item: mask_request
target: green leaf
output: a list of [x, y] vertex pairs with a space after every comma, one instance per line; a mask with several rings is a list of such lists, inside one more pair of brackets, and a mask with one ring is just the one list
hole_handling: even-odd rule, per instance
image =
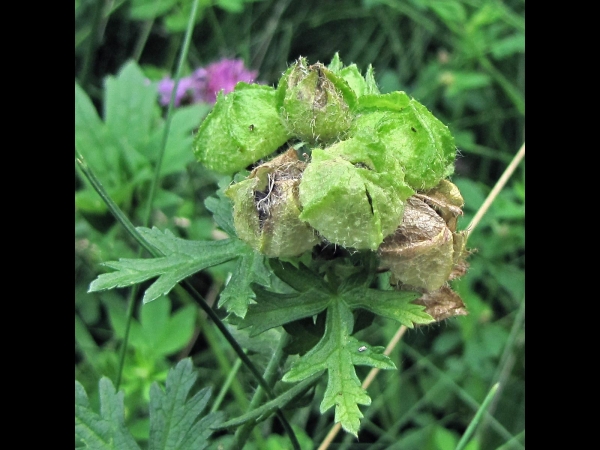
[[366, 90], [365, 94], [380, 94], [380, 91], [375, 80], [373, 67], [370, 63], [369, 65], [365, 76], [366, 84]]
[[[147, 242], [165, 256], [146, 259], [129, 259], [123, 258], [118, 261], [110, 261], [103, 264], [116, 270], [115, 272], [102, 274], [90, 284], [89, 293], [119, 287], [126, 287], [155, 277], [159, 277], [145, 292], [142, 302], [147, 303], [169, 293], [176, 284], [189, 276], [206, 268], [239, 258], [229, 282], [221, 295], [220, 306], [224, 306], [228, 312], [244, 317], [247, 307], [254, 295], [250, 287], [251, 283], [255, 282], [266, 286], [270, 285], [270, 273], [264, 265], [265, 256], [257, 253], [241, 240], [234, 238], [217, 241], [193, 241], [176, 237], [169, 230], [161, 231], [156, 228], [150, 229], [141, 227], [137, 229]], [[121, 329], [122, 315], [116, 313], [110, 317], [117, 329]]]
[[171, 316], [171, 304], [166, 297], [162, 297], [149, 304], [145, 304], [141, 306], [140, 322], [146, 345], [149, 346], [156, 355], [164, 356], [172, 354], [184, 348], [192, 337], [194, 329], [194, 325], [197, 314], [197, 307], [194, 305], [187, 305], [177, 311]]
[[301, 381], [323, 370], [328, 370], [328, 384], [319, 410], [323, 413], [335, 405], [335, 422], [341, 422], [342, 428], [356, 436], [359, 430], [360, 420], [363, 416], [358, 406], [371, 404], [371, 400], [366, 391], [361, 387], [361, 383], [355, 372], [354, 365], [366, 365], [383, 369], [392, 369], [396, 367], [389, 358], [382, 354], [383, 347], [371, 347], [351, 336], [353, 319], [351, 311], [340, 298], [330, 303], [327, 313], [325, 333], [320, 342], [310, 351], [298, 360], [284, 377], [283, 381], [290, 382]]
[[[129, 340], [133, 348], [143, 350], [151, 354], [156, 358], [170, 355], [184, 348], [191, 338], [193, 334], [197, 308], [193, 305], [186, 305], [171, 315], [171, 302], [165, 297], [161, 297], [150, 303], [140, 305], [139, 321], [135, 319], [132, 320], [130, 329]], [[111, 324], [117, 337], [122, 339], [125, 333], [126, 313], [124, 305], [122, 301], [106, 298], [102, 299], [107, 308]]]
[[207, 440], [212, 432], [211, 427], [217, 425], [222, 419], [221, 413], [213, 413], [198, 421], [199, 415], [206, 406], [211, 394], [211, 388], [205, 388], [201, 390], [192, 397], [188, 398], [191, 389], [197, 378], [197, 374], [193, 370], [191, 360], [188, 358], [179, 362], [175, 368], [170, 370], [166, 382], [166, 388], [164, 392], [155, 382], [151, 387], [150, 398], [150, 429], [149, 450], [204, 449], [208, 444]]
[[[199, 122], [208, 114], [212, 107], [210, 104], [199, 103], [193, 105], [180, 107], [174, 110], [160, 172], [161, 177], [183, 171], [187, 164], [193, 163], [195, 159], [191, 150], [193, 143], [193, 132], [197, 127]], [[164, 131], [165, 124], [161, 123], [161, 125], [155, 128], [148, 144], [144, 153], [154, 162], [158, 161], [157, 160]]]
[[178, 0], [132, 0], [129, 11], [131, 19], [136, 20], [151, 20], [161, 16], [174, 7]]
[[236, 239], [228, 239], [214, 242], [192, 241], [175, 237], [168, 229], [163, 232], [156, 228], [150, 229], [141, 227], [137, 229], [145, 239], [165, 256], [151, 259], [122, 259], [105, 263], [106, 266], [118, 270], [115, 272], [102, 274], [91, 283], [89, 292], [99, 291], [116, 287], [126, 287], [149, 279], [158, 276], [157, 280], [146, 290], [143, 300], [146, 303], [168, 293], [178, 282], [199, 271], [235, 258], [247, 247], [244, 243]]
[[[179, 4], [178, 7], [171, 9], [167, 16], [164, 19], [164, 24], [167, 31], [172, 34], [176, 34], [184, 32], [186, 30], [192, 10], [193, 2], [179, 0]], [[199, 0], [198, 10], [196, 15], [195, 22], [198, 23], [203, 19], [205, 9], [211, 5], [211, 0]]]
[[373, 289], [366, 289], [363, 287], [353, 289], [343, 293], [344, 299], [349, 307], [356, 308], [362, 308], [384, 317], [390, 318], [399, 322], [409, 328], [413, 328], [415, 324], [427, 324], [434, 321], [430, 315], [424, 312], [425, 306], [411, 304], [412, 301], [422, 296], [420, 293], [408, 291], [397, 291], [393, 290], [385, 291]]
[[[278, 293], [267, 290], [261, 286], [253, 285], [256, 296], [256, 304], [249, 305], [248, 312], [238, 328], [251, 327], [250, 335], [255, 335], [279, 325], [286, 325], [292, 334], [301, 335], [306, 326], [300, 319], [313, 317], [326, 309], [325, 330], [319, 342], [298, 360], [282, 380], [288, 382], [297, 382], [310, 377], [324, 370], [328, 370], [328, 384], [321, 406], [322, 413], [332, 406], [336, 406], [336, 422], [341, 422], [344, 429], [356, 436], [362, 416], [358, 404], [368, 405], [371, 401], [355, 373], [354, 365], [364, 365], [386, 369], [396, 368], [391, 360], [383, 354], [384, 348], [361, 342], [351, 336], [354, 326], [353, 309], [361, 308], [399, 321], [412, 328], [415, 323], [429, 323], [434, 319], [422, 311], [425, 307], [409, 303], [421, 295], [411, 292], [381, 291], [369, 288], [372, 266], [367, 258], [362, 267], [353, 267], [353, 273], [334, 289], [336, 277], [332, 270], [327, 273], [328, 282], [301, 264], [297, 268], [289, 263], [273, 262], [272, 269], [279, 278], [295, 289], [298, 293]], [[302, 351], [301, 346], [293, 344]]]
[[254, 336], [272, 328], [300, 319], [313, 316], [324, 310], [328, 305], [331, 299], [331, 292], [322, 279], [316, 276], [303, 266], [296, 270], [290, 263], [274, 263], [273, 268], [278, 277], [298, 291], [298, 293], [278, 293], [270, 291], [257, 284], [251, 285], [256, 296], [256, 304], [250, 305], [244, 319], [238, 328], [251, 327], [250, 335]]
[[244, 7], [244, 3], [254, 0], [216, 0], [216, 4], [221, 8], [229, 12], [234, 13], [239, 13], [243, 11]]
[[216, 196], [208, 197], [204, 202], [205, 206], [212, 214], [215, 221], [220, 228], [231, 237], [237, 236], [233, 220], [233, 204], [229, 197], [226, 196], [224, 192], [230, 185], [230, 179], [224, 179], [224, 181], [219, 183], [219, 188], [216, 193]]
[[116, 77], [109, 76], [105, 81], [105, 90], [104, 117], [107, 126], [114, 136], [119, 138], [120, 144], [129, 151], [134, 149], [141, 152], [148, 143], [152, 126], [159, 117], [159, 110], [156, 102], [157, 96], [156, 87], [146, 79], [142, 71], [135, 62], [129, 61], [120, 71]]
[[505, 58], [516, 53], [520, 53], [524, 52], [525, 48], [525, 37], [524, 33], [520, 32], [515, 33], [492, 43], [491, 48], [491, 52], [493, 57], [498, 60]]
[[123, 392], [117, 393], [111, 381], [104, 376], [99, 383], [100, 407], [100, 415], [91, 409], [87, 395], [84, 388], [79, 382], [75, 381], [75, 440], [84, 446], [80, 447], [95, 450], [113, 449], [118, 450], [139, 450], [139, 447], [124, 424], [124, 417]]
[[89, 164], [94, 167], [95, 171], [109, 187], [115, 185], [119, 180], [118, 162], [119, 158], [118, 147], [110, 138], [110, 133], [98, 115], [94, 106], [87, 94], [76, 82], [75, 84], [75, 146], [84, 156]]
[[429, 2], [429, 6], [443, 21], [449, 25], [463, 25], [466, 21], [467, 15], [464, 6], [458, 1], [453, 1], [446, 0], [442, 1]]
[[336, 52], [330, 63], [327, 67], [328, 69], [337, 75], [339, 75], [340, 72], [344, 65], [339, 56], [339, 52]]
[[228, 313], [233, 313], [240, 317], [245, 317], [250, 300], [255, 298], [255, 294], [251, 288], [251, 283], [254, 282], [264, 286], [270, 286], [270, 273], [265, 266], [265, 256], [248, 247], [246, 247], [241, 253], [229, 281], [221, 293], [219, 301], [219, 307], [225, 307]]
[[490, 85], [492, 81], [491, 77], [488, 75], [483, 73], [466, 71], [454, 71], [449, 73], [449, 81], [446, 93], [449, 97], [453, 97], [465, 91], [467, 91], [485, 87]]

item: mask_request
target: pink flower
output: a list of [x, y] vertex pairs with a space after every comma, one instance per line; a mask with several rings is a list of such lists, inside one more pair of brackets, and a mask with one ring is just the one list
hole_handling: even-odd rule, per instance
[[[175, 99], [175, 106], [200, 102], [211, 103], [215, 103], [217, 93], [222, 90], [226, 94], [232, 91], [239, 80], [250, 84], [254, 81], [257, 75], [257, 71], [250, 71], [246, 69], [242, 60], [236, 59], [224, 59], [220, 61], [209, 65], [205, 68], [200, 68], [193, 72], [190, 76], [182, 78], [179, 83]], [[169, 104], [171, 94], [174, 87], [174, 80], [167, 77], [161, 80], [158, 85], [159, 101], [164, 107]]]
[[248, 83], [252, 83], [255, 79], [257, 75], [257, 71], [247, 71], [242, 60], [230, 59], [224, 59], [218, 62], [213, 63], [206, 67], [206, 88], [204, 98], [206, 102], [213, 103], [216, 101], [216, 95], [221, 89], [226, 94], [232, 91], [237, 83], [241, 81]]
[[[196, 98], [199, 89], [204, 89], [194, 81], [192, 77], [185, 77], [180, 79], [177, 89], [177, 92], [175, 98], [175, 106], [179, 106], [183, 103], [191, 103], [192, 99]], [[175, 84], [174, 80], [169, 78], [165, 78], [158, 83], [158, 92], [160, 96], [159, 100], [162, 105], [166, 106], [169, 104], [172, 92]]]

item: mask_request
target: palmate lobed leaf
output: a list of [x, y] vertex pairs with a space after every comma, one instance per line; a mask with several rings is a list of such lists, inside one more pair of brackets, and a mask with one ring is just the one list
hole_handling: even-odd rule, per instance
[[[189, 393], [197, 378], [190, 359], [181, 361], [168, 372], [165, 392], [155, 383], [151, 386], [150, 401], [150, 429], [149, 450], [171, 450], [204, 449], [208, 444], [208, 439], [212, 433], [212, 427], [218, 427], [225, 417], [221, 412], [211, 413], [199, 420], [199, 416], [206, 406], [211, 394], [211, 388], [204, 388], [188, 399]], [[104, 376], [99, 382], [100, 398], [100, 415], [93, 411], [90, 407], [88, 398], [84, 388], [79, 382], [75, 381], [75, 439], [80, 448], [99, 450], [139, 450], [140, 448], [124, 424], [123, 391], [117, 393], [111, 381]]]
[[328, 384], [319, 410], [323, 413], [335, 405], [335, 423], [340, 422], [345, 430], [357, 436], [360, 425], [360, 420], [363, 416], [358, 405], [369, 405], [371, 400], [366, 391], [362, 387], [354, 369], [354, 365], [366, 365], [383, 369], [394, 369], [395, 365], [388, 357], [382, 354], [383, 348], [379, 347], [372, 348], [351, 336], [353, 320], [352, 311], [339, 299], [330, 303], [327, 313], [327, 318], [324, 336], [317, 345], [293, 365], [289, 372], [283, 377], [283, 381], [292, 382], [300, 381], [324, 370], [328, 370]]
[[297, 269], [290, 263], [279, 261], [271, 265], [272, 270], [279, 278], [297, 291], [297, 293], [274, 293], [257, 284], [253, 284], [252, 288], [256, 296], [256, 304], [249, 305], [247, 313], [239, 328], [251, 327], [249, 335], [254, 336], [272, 328], [300, 319], [313, 316], [326, 309], [331, 299], [331, 291], [321, 278], [316, 276], [302, 264]]
[[211, 427], [222, 421], [223, 417], [222, 413], [213, 413], [197, 422], [198, 417], [207, 404], [211, 394], [211, 388], [204, 388], [188, 399], [189, 393], [197, 378], [197, 373], [193, 370], [191, 360], [188, 358], [179, 362], [175, 368], [170, 370], [166, 382], [165, 392], [155, 383], [151, 386], [150, 401], [150, 429], [149, 450], [204, 449], [208, 444], [207, 440], [212, 432]]
[[[140, 308], [140, 320], [133, 318], [130, 324], [129, 341], [132, 347], [141, 350], [158, 358], [165, 357], [183, 349], [189, 343], [194, 331], [194, 326], [197, 315], [197, 307], [191, 304], [183, 307], [171, 315], [171, 302], [165, 297], [161, 297]], [[111, 325], [117, 337], [123, 339], [125, 333], [127, 321], [127, 313], [123, 302], [108, 298], [103, 298], [103, 302], [107, 308]]]
[[219, 302], [219, 307], [224, 307], [229, 312], [243, 318], [246, 314], [248, 307], [249, 299], [254, 298], [255, 295], [251, 287], [252, 282], [256, 282], [264, 286], [270, 286], [270, 281], [269, 272], [265, 265], [265, 256], [248, 248], [245, 252], [239, 255], [239, 257], [230, 279], [220, 295]]
[[319, 342], [295, 363], [287, 374], [283, 377], [283, 381], [292, 382], [302, 381], [324, 370], [328, 370], [328, 383], [320, 409], [322, 413], [335, 405], [335, 421], [340, 423], [347, 432], [357, 435], [363, 415], [357, 405], [368, 405], [371, 401], [367, 393], [362, 387], [354, 369], [354, 365], [365, 365], [382, 369], [394, 369], [395, 365], [383, 352], [383, 347], [374, 347], [351, 336], [354, 324], [352, 309], [361, 308], [398, 321], [411, 328], [417, 323], [431, 323], [433, 318], [424, 312], [424, 306], [410, 304], [421, 295], [413, 292], [383, 291], [368, 288], [372, 278], [365, 271], [356, 273], [345, 279], [336, 289], [301, 264], [296, 268], [288, 263], [279, 262], [271, 265], [278, 277], [297, 290], [297, 293], [275, 293], [257, 285], [252, 285], [256, 295], [256, 304], [250, 305], [240, 328], [251, 327], [250, 335], [255, 335], [274, 327], [310, 317], [327, 310], [325, 331]]
[[112, 288], [129, 286], [157, 276], [158, 278], [145, 293], [143, 301], [146, 303], [168, 293], [178, 282], [199, 271], [235, 258], [245, 251], [246, 245], [237, 239], [228, 239], [220, 241], [192, 241], [179, 238], [173, 235], [169, 230], [161, 231], [157, 229], [138, 228], [138, 230], [147, 241], [165, 256], [151, 259], [125, 259], [103, 263], [107, 266], [117, 270], [116, 272], [102, 274], [91, 283], [89, 291], [93, 292]]
[[109, 378], [103, 377], [99, 383], [101, 410], [100, 415], [91, 409], [87, 395], [84, 388], [79, 382], [75, 380], [75, 440], [84, 446], [82, 448], [97, 450], [106, 450], [110, 449], [119, 450], [139, 450], [140, 448], [135, 441], [124, 423], [123, 392], [117, 393]]
[[321, 312], [327, 308], [331, 298], [330, 294], [316, 289], [312, 289], [306, 292], [295, 294], [281, 294], [272, 292], [265, 289], [255, 283], [252, 287], [255, 293], [257, 303], [249, 306], [248, 311], [243, 321], [239, 326], [239, 328], [251, 327], [250, 336], [254, 336], [272, 328], [300, 319], [313, 316]]
[[427, 324], [435, 321], [432, 317], [424, 311], [425, 307], [410, 303], [423, 295], [420, 293], [409, 291], [384, 291], [373, 289], [356, 288], [349, 291], [345, 292], [344, 297], [347, 305], [352, 308], [362, 308], [381, 316], [389, 318], [397, 321], [409, 328], [413, 328], [415, 324]]
[[221, 295], [220, 304], [229, 312], [244, 318], [249, 303], [254, 294], [250, 287], [252, 282], [257, 282], [265, 286], [270, 286], [270, 274], [265, 265], [265, 256], [257, 253], [242, 241], [234, 237], [219, 241], [193, 241], [176, 237], [169, 230], [161, 231], [156, 228], [150, 229], [138, 226], [137, 230], [148, 243], [164, 256], [144, 259], [123, 259], [104, 263], [105, 266], [115, 269], [117, 271], [100, 275], [90, 284], [89, 293], [119, 287], [126, 287], [155, 277], [159, 277], [145, 292], [142, 302], [147, 303], [169, 293], [176, 284], [191, 275], [209, 267], [238, 258], [238, 262], [227, 285]]

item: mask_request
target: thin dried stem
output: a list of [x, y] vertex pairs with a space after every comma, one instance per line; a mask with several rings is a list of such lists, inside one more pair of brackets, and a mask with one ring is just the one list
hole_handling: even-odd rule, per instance
[[523, 144], [511, 162], [500, 177], [488, 196], [471, 221], [467, 228], [467, 233], [471, 234], [474, 229], [478, 224], [489, 208], [492, 203], [503, 188], [510, 177], [514, 172], [521, 161], [524, 157], [525, 153], [525, 142]]

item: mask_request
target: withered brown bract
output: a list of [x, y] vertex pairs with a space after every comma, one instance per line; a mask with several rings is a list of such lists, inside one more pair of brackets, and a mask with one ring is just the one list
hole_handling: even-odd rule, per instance
[[468, 266], [465, 260], [469, 253], [465, 250], [466, 232], [456, 232], [457, 219], [462, 213], [463, 200], [457, 187], [447, 180], [442, 180], [436, 187], [428, 191], [415, 194], [407, 200], [402, 223], [393, 235], [386, 238], [379, 248], [380, 268], [391, 271], [390, 283], [400, 290], [415, 290], [425, 294], [414, 302], [426, 306], [426, 311], [437, 321], [454, 316], [467, 314], [464, 304], [458, 295], [447, 286], [447, 281], [457, 278], [465, 274]]
[[467, 311], [463, 302], [459, 295], [448, 286], [444, 285], [438, 290], [424, 294], [423, 296], [413, 302], [413, 303], [425, 306], [425, 312], [432, 316], [437, 322], [454, 316], [463, 315], [468, 315]]

